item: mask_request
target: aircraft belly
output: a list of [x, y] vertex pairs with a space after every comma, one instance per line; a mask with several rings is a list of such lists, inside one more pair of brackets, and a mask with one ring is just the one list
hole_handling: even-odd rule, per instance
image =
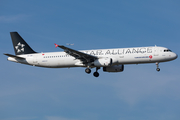
[[59, 67], [71, 67], [75, 66], [75, 61], [72, 59], [61, 59], [63, 60], [58, 60], [57, 62]]
[[69, 58], [66, 59], [62, 58], [60, 59], [54, 59], [48, 60], [46, 65], [48, 66], [46, 67], [59, 68], [71, 67], [75, 67], [75, 61], [73, 59]]

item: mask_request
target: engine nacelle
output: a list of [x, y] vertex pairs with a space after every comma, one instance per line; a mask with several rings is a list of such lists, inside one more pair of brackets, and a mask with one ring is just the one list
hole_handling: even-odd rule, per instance
[[103, 71], [106, 72], [120, 72], [124, 71], [124, 65], [113, 65], [115, 66], [111, 66], [103, 67]]
[[112, 64], [112, 59], [110, 58], [101, 58], [94, 61], [94, 66], [98, 67], [111, 66]]

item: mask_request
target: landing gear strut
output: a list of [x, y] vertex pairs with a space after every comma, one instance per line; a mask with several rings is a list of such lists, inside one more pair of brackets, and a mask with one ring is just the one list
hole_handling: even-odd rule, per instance
[[100, 69], [100, 67], [96, 67], [96, 73], [95, 71], [93, 75], [96, 77], [100, 76], [99, 75], [98, 71], [97, 73], [98, 69]]
[[160, 71], [159, 64], [160, 63], [156, 62], [156, 66], [157, 66], [156, 70], [159, 72]]

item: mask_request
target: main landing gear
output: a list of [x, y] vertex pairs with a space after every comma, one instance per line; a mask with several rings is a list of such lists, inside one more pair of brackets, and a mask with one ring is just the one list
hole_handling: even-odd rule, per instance
[[159, 72], [160, 71], [159, 64], [160, 63], [156, 62], [156, 66], [157, 66], [156, 70]]
[[[92, 74], [96, 77], [98, 77], [99, 76], [98, 69], [100, 69], [100, 67], [96, 67], [96, 71]], [[85, 72], [89, 74], [91, 73], [91, 69], [89, 67], [85, 69]]]
[[90, 74], [91, 73], [91, 69], [90, 68], [86, 68], [85, 71], [86, 73]]
[[100, 76], [99, 75], [98, 71], [97, 73], [98, 69], [100, 69], [100, 67], [96, 67], [96, 73], [95, 71], [93, 75], [96, 77]]

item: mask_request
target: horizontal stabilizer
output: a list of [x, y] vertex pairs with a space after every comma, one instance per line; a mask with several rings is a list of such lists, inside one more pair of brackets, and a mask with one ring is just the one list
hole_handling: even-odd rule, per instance
[[26, 59], [25, 58], [14, 55], [4, 53], [4, 55], [14, 58], [22, 59]]

